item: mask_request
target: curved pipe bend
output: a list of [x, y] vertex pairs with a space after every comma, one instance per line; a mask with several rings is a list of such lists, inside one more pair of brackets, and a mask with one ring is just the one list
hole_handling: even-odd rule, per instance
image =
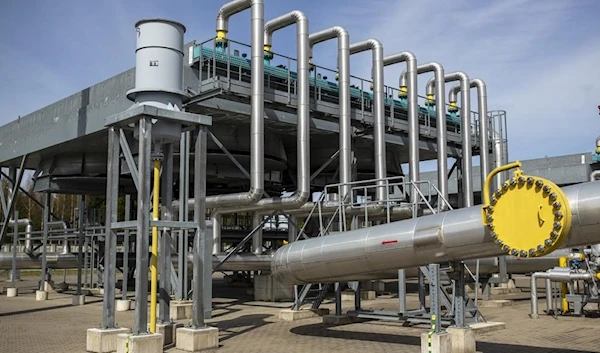
[[251, 8], [251, 97], [251, 164], [250, 168], [251, 184], [249, 191], [240, 193], [210, 196], [206, 198], [206, 208], [220, 208], [243, 205], [254, 205], [261, 199], [264, 192], [264, 157], [262, 152], [264, 148], [264, 66], [263, 56], [264, 44], [263, 38], [264, 22], [264, 7], [263, 0], [235, 0], [222, 6], [217, 15], [216, 26], [217, 36], [222, 35], [228, 31], [229, 18], [235, 14]]
[[[448, 200], [448, 181], [447, 177], [448, 171], [447, 135], [445, 105], [445, 86], [444, 77], [445, 75], [443, 66], [437, 62], [431, 62], [426, 64], [418, 65], [416, 69], [418, 74], [434, 71], [434, 75], [433, 79], [436, 83], [432, 86], [431, 92], [427, 92], [428, 98], [435, 97], [436, 111], [436, 121], [437, 143], [438, 149], [437, 153], [438, 189], [443, 198]], [[400, 75], [399, 80], [400, 87], [407, 87], [407, 70], [403, 70]], [[448, 205], [441, 203], [442, 210], [446, 210]], [[435, 95], [434, 94], [433, 86], [435, 88]]]
[[[480, 161], [481, 185], [484, 185], [487, 176], [490, 172], [490, 164], [488, 148], [481, 148], [484, 146], [489, 146], [489, 137], [488, 128], [490, 124], [487, 114], [488, 107], [487, 94], [487, 88], [485, 82], [480, 79], [476, 78], [469, 81], [469, 88], [477, 88], [478, 104], [479, 126]], [[457, 97], [458, 93], [461, 89], [461, 84], [452, 86], [449, 92], [449, 102], [457, 102]], [[496, 158], [500, 158], [498, 155]]]
[[[447, 82], [459, 81], [461, 89], [461, 139], [463, 179], [463, 207], [470, 207], [474, 205], [473, 184], [472, 159], [471, 127], [470, 118], [470, 96], [469, 92], [470, 86], [470, 80], [467, 74], [463, 72], [458, 71], [449, 73], [444, 76], [444, 81]], [[427, 83], [427, 92], [430, 93], [435, 85], [435, 78], [430, 78]]]
[[[374, 145], [375, 179], [383, 179], [387, 177], [386, 153], [385, 136], [385, 119], [384, 102], [385, 92], [383, 66], [384, 68], [383, 57], [383, 47], [380, 41], [376, 39], [370, 39], [350, 45], [349, 49], [350, 55], [356, 54], [368, 50], [372, 50], [372, 68], [373, 90], [373, 109], [374, 131]], [[376, 189], [376, 201], [385, 201], [387, 191], [383, 186]], [[378, 184], [383, 185], [382, 181]]]
[[[312, 50], [314, 45], [329, 40], [338, 38], [338, 59], [337, 57], [339, 76], [338, 80], [339, 88], [339, 148], [340, 152], [339, 161], [339, 180], [340, 184], [347, 184], [352, 181], [352, 130], [351, 119], [350, 96], [350, 67], [349, 58], [350, 52], [349, 35], [347, 30], [340, 26], [336, 26], [313, 33], [309, 35], [309, 57], [312, 57]], [[341, 193], [340, 198], [344, 200], [350, 192], [349, 184], [341, 187]]]
[[[420, 135], [419, 128], [418, 111], [417, 62], [415, 54], [405, 51], [388, 56], [383, 59], [385, 66], [406, 62], [407, 66], [406, 71], [406, 76], [408, 81], [407, 85], [401, 86], [407, 89], [408, 119], [409, 155], [409, 176], [410, 180], [415, 182], [419, 180], [420, 173], [419, 170], [420, 155], [419, 146], [419, 139]], [[412, 190], [411, 195], [411, 201], [414, 203], [418, 201], [418, 194]]]

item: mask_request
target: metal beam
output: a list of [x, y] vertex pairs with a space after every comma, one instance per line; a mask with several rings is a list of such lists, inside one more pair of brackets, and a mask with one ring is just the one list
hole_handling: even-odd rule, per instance
[[[170, 298], [172, 286], [171, 285], [171, 254], [172, 238], [171, 234], [172, 230], [169, 228], [163, 228], [160, 243], [159, 272], [160, 273], [159, 290], [159, 323], [164, 324], [170, 323]], [[162, 215], [161, 219], [167, 222], [172, 220], [173, 179], [173, 143], [163, 145], [163, 157], [162, 169], [161, 184]]]
[[13, 185], [11, 196], [9, 200], [9, 203], [7, 207], [7, 211], [4, 215], [4, 222], [1, 229], [0, 234], [0, 244], [2, 244], [2, 241], [7, 232], [9, 226], [9, 222], [14, 211], [16, 203], [18, 198], [17, 197], [20, 184], [22, 180], [25, 168], [24, 167], [28, 157], [28, 155], [24, 155], [21, 160], [20, 167], [16, 182]]
[[139, 191], [139, 184], [137, 168], [135, 161], [133, 157], [126, 137], [123, 129], [119, 129], [119, 142], [128, 167], [132, 177], [134, 183], [137, 191]]
[[207, 129], [204, 125], [197, 128], [197, 136], [195, 149], [194, 178], [194, 220], [197, 224], [197, 226], [194, 238], [193, 257], [193, 293], [192, 316], [191, 328], [200, 328], [205, 327], [204, 288], [204, 277], [205, 257], [206, 217], [206, 173], [207, 143]]
[[[27, 196], [36, 204], [41, 208], [43, 209], [45, 205], [41, 202], [30, 193], [21, 186], [19, 184], [19, 190]], [[12, 184], [14, 184], [14, 180], [4, 173], [4, 172], [0, 171], [0, 174], [4, 177]], [[51, 212], [50, 216], [57, 220], [61, 220], [60, 218]], [[35, 179], [37, 175], [34, 175], [33, 179]]]
[[43, 228], [42, 251], [41, 258], [42, 256], [41, 277], [39, 288], [40, 291], [45, 291], [45, 287], [47, 267], [47, 256], [46, 258], [49, 224], [49, 215], [51, 207], [51, 193], [45, 193], [45, 204], [43, 212]]
[[323, 163], [310, 177], [310, 181], [312, 182], [314, 178], [315, 178], [328, 166], [339, 156], [340, 150], [338, 150], [330, 156], [328, 160]]
[[[128, 281], [129, 265], [128, 261], [130, 249], [130, 229], [124, 229], [123, 252], [123, 259], [124, 259], [122, 271], [123, 275], [121, 293], [122, 291], [122, 300], [127, 300], [128, 292]], [[125, 222], [130, 221], [131, 215], [131, 195], [127, 194], [125, 197], [125, 211], [124, 218]]]
[[80, 195], [79, 197], [78, 222], [78, 229], [79, 227], [78, 236], [78, 255], [77, 278], [77, 286], [76, 295], [81, 295], [82, 283], [82, 273], [83, 261], [83, 249], [85, 234], [85, 224], [84, 220], [85, 214], [85, 195]]
[[139, 134], [138, 181], [140, 188], [137, 195], [137, 205], [138, 209], [137, 216], [136, 253], [136, 267], [137, 271], [135, 283], [135, 300], [136, 302], [134, 320], [134, 334], [144, 334], [148, 332], [147, 324], [148, 322], [148, 282], [149, 250], [149, 236], [150, 204], [149, 200], [151, 177], [151, 135], [152, 125], [149, 118], [144, 116], [138, 122]]
[[107, 180], [106, 191], [105, 237], [104, 270], [103, 320], [102, 325], [102, 329], [110, 329], [116, 327], [115, 320], [115, 296], [116, 274], [116, 251], [117, 235], [112, 227], [112, 223], [117, 221], [118, 213], [118, 198], [120, 169], [119, 146], [119, 136], [116, 127], [112, 126], [108, 130]]

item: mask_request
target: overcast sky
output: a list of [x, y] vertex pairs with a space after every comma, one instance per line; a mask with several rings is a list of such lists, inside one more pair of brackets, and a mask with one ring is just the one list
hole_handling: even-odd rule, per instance
[[[353, 43], [373, 37], [382, 41], [386, 55], [409, 49], [421, 63], [438, 60], [448, 72], [459, 70], [465, 72], [472, 78], [481, 78], [488, 84], [489, 110], [506, 110], [508, 117], [510, 160], [593, 151], [596, 136], [600, 134], [600, 118], [597, 107], [600, 103], [600, 0], [554, 1], [555, 0], [449, 1], [350, 0], [312, 1], [265, 0], [266, 18], [270, 19], [291, 10], [302, 10], [309, 16], [311, 33], [337, 24], [346, 27]], [[187, 28], [186, 41], [203, 41], [213, 36], [216, 11], [227, 1], [215, 0], [175, 1], [139, 0], [55, 1], [33, 0], [3, 0], [0, 13], [0, 100], [2, 125], [134, 66], [135, 33], [133, 24], [141, 18], [160, 17], [181, 21]], [[250, 42], [250, 15], [248, 11], [232, 18], [229, 37], [244, 42]], [[290, 27], [275, 34], [273, 51], [295, 57], [294, 28]], [[316, 47], [313, 62], [323, 66], [335, 68], [335, 42]], [[352, 75], [366, 77], [370, 76], [370, 54], [364, 53], [351, 58]], [[402, 64], [385, 70], [385, 84], [396, 87]], [[426, 81], [431, 75], [420, 75], [419, 90], [423, 95]]]

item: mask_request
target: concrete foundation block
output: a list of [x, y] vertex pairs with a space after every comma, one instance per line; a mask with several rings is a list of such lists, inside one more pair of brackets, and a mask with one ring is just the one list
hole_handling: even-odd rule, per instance
[[199, 352], [203, 350], [218, 348], [219, 344], [219, 332], [217, 327], [206, 327], [198, 329], [188, 328], [178, 328], [176, 331], [176, 347], [178, 350], [182, 350], [186, 352]]
[[[376, 292], [372, 290], [361, 290], [360, 294], [361, 300], [372, 300], [376, 299]], [[341, 293], [342, 299], [342, 301], [354, 301], [355, 299], [355, 292], [353, 291], [345, 291]]]
[[469, 325], [470, 328], [474, 331], [476, 335], [478, 334], [482, 334], [503, 330], [506, 328], [506, 324], [502, 322], [483, 322], [479, 323], [474, 323]]
[[352, 323], [356, 321], [354, 317], [342, 315], [325, 315], [322, 317], [323, 323], [323, 324], [328, 325], [343, 325]]
[[18, 288], [7, 288], [7, 297], [17, 297], [18, 295]]
[[122, 334], [117, 335], [117, 353], [163, 353], [163, 344], [162, 346], [163, 339], [162, 335], [158, 333], [140, 335]]
[[37, 290], [36, 293], [36, 301], [44, 301], [48, 299], [48, 293], [47, 291], [43, 291]]
[[254, 280], [254, 300], [259, 301], [270, 301], [272, 302], [286, 300], [292, 300], [294, 297], [294, 285], [285, 285], [276, 280], [272, 275], [255, 275]]
[[456, 353], [453, 349], [451, 336], [448, 332], [437, 333], [433, 333], [429, 337], [429, 332], [421, 333], [421, 353]]
[[452, 353], [476, 353], [476, 348], [475, 331], [469, 327], [470, 328], [466, 328], [449, 327], [445, 330], [451, 336], [452, 346]]
[[85, 295], [74, 295], [72, 298], [72, 305], [77, 306], [81, 305], [85, 305]]
[[495, 308], [511, 306], [513, 305], [513, 301], [511, 300], [479, 300], [477, 305], [481, 308]]
[[318, 308], [320, 309], [314, 310], [306, 309], [302, 310], [298, 310], [284, 309], [279, 312], [279, 319], [283, 321], [294, 321], [321, 316], [329, 314], [329, 309]]
[[[157, 324], [156, 333], [161, 334], [163, 337], [162, 346], [169, 346], [174, 344], [176, 335], [176, 329], [184, 327], [183, 323], [170, 323], [168, 324]], [[150, 330], [150, 325], [148, 325], [148, 330]]]
[[117, 312], [122, 312], [131, 310], [131, 301], [129, 300], [116, 300], [115, 303], [115, 307]]
[[173, 320], [183, 320], [192, 318], [192, 301], [188, 300], [183, 300], [179, 301], [170, 301], [170, 318]]
[[87, 330], [86, 351], [94, 353], [111, 353], [117, 351], [117, 339], [119, 334], [126, 334], [131, 332], [131, 330], [127, 328], [103, 329], [92, 328]]
[[518, 288], [500, 287], [493, 287], [495, 288], [490, 288], [489, 293], [492, 295], [502, 295], [514, 293], [519, 293], [522, 291]]

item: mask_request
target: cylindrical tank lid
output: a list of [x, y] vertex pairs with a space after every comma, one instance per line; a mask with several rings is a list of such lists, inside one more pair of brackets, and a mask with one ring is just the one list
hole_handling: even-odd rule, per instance
[[150, 18], [148, 19], [142, 19], [135, 23], [135, 27], [137, 27], [142, 24], [146, 23], [157, 22], [162, 22], [171, 24], [182, 27], [184, 33], [186, 32], [186, 28], [182, 23], [175, 21], [167, 19], [157, 18]]

